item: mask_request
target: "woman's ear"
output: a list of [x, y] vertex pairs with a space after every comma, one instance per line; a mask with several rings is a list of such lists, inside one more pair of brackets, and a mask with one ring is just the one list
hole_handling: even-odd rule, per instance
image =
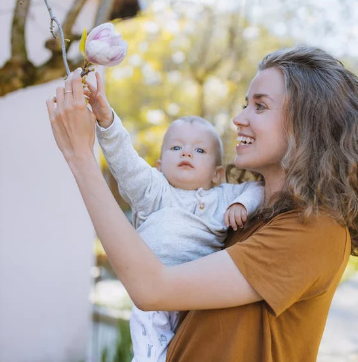
[[215, 184], [220, 184], [222, 182], [224, 175], [224, 167], [222, 166], [216, 166], [212, 180], [212, 183]]
[[162, 171], [161, 166], [161, 161], [162, 160], [158, 159], [155, 164], [156, 169], [161, 172]]

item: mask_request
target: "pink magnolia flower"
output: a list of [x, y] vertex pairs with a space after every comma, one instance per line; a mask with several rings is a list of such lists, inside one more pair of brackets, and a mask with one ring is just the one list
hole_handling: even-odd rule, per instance
[[114, 24], [110, 23], [104, 23], [92, 29], [87, 38], [85, 48], [87, 60], [92, 63], [107, 66], [113, 66], [119, 64], [124, 58], [126, 54], [128, 46], [126, 42], [122, 39], [120, 34], [115, 32]]

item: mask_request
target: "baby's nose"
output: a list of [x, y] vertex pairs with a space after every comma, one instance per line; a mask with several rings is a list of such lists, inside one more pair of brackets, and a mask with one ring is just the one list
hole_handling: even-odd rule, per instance
[[192, 157], [192, 153], [190, 149], [188, 148], [183, 148], [182, 153], [182, 157]]

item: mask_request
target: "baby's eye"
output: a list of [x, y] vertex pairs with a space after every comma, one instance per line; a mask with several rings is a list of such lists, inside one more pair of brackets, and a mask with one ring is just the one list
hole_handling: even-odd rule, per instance
[[180, 146], [174, 146], [169, 149], [176, 151], [181, 150], [182, 147]]
[[201, 148], [197, 148], [194, 150], [198, 153], [205, 153], [205, 150]]

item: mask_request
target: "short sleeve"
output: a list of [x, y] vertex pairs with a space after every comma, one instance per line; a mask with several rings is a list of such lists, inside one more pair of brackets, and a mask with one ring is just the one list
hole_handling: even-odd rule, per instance
[[226, 249], [240, 271], [251, 285], [260, 295], [264, 299], [272, 313], [277, 316], [297, 301], [308, 296], [319, 295], [327, 290], [341, 267], [348, 257], [347, 252], [349, 235], [346, 229], [340, 225], [329, 216], [319, 216], [307, 224], [303, 224], [294, 210], [277, 216], [244, 241], [237, 243]]

